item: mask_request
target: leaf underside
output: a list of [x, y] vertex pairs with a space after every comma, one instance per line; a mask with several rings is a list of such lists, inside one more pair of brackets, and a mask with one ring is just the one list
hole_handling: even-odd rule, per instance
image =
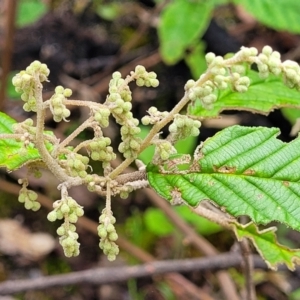
[[183, 174], [179, 174], [171, 171], [167, 174], [160, 170], [158, 166], [150, 164], [147, 167], [147, 174], [150, 186], [155, 189], [158, 194], [170, 201], [179, 194], [183, 201], [195, 208], [202, 200], [209, 199], [235, 217], [247, 214], [255, 223], [266, 224], [272, 221], [278, 221], [300, 231], [300, 217], [300, 139], [298, 138], [289, 143], [284, 143], [275, 137], [280, 133], [277, 128], [231, 126], [221, 131], [204, 142], [199, 154], [196, 165], [200, 170], [190, 170]]
[[239, 93], [234, 91], [229, 88], [219, 92], [218, 99], [214, 104], [213, 110], [205, 110], [199, 100], [194, 103], [189, 105], [188, 113], [191, 115], [203, 117], [217, 117], [222, 111], [229, 110], [244, 110], [267, 115], [267, 114], [275, 109], [286, 107], [300, 108], [300, 94], [297, 90], [288, 88], [279, 77], [271, 76], [266, 80], [260, 78], [257, 72], [250, 70], [246, 73], [251, 81], [251, 85], [246, 93]]
[[260, 231], [255, 224], [251, 223], [245, 225], [234, 223], [233, 225], [233, 229], [239, 241], [240, 239], [246, 238], [250, 239], [256, 248], [259, 253], [266, 262], [269, 268], [276, 270], [278, 264], [283, 263], [291, 270], [295, 270], [295, 263], [299, 264], [300, 260], [300, 249], [290, 249], [283, 245], [279, 244], [276, 238], [275, 232], [277, 228], [273, 227]]

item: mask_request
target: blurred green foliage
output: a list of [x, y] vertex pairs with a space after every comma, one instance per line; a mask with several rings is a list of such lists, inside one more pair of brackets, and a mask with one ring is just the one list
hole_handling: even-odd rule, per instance
[[43, 1], [37, 0], [22, 0], [18, 1], [16, 23], [17, 27], [22, 27], [28, 25], [29, 25], [35, 22], [47, 12], [47, 6]]

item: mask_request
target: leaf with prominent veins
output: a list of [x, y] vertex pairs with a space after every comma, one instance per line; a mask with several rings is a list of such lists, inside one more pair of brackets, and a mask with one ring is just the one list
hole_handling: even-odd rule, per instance
[[276, 138], [280, 131], [275, 128], [232, 126], [221, 131], [213, 137], [208, 139], [203, 143], [203, 147], [199, 150], [197, 163], [200, 169], [194, 168], [184, 174], [179, 174], [175, 172], [162, 173], [157, 166], [150, 163], [147, 167], [147, 174], [150, 186], [159, 194], [171, 202], [174, 191], [189, 205], [195, 208], [203, 199], [210, 199], [219, 206], [225, 208], [230, 215], [237, 217], [243, 215], [247, 215], [256, 223], [266, 224], [272, 221], [278, 221], [300, 231], [300, 139], [298, 138], [289, 143], [284, 143]]

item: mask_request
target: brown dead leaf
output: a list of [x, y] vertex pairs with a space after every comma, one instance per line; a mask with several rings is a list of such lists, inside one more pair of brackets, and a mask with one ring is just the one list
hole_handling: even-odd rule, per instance
[[15, 220], [11, 219], [2, 219], [0, 222], [0, 252], [7, 255], [19, 255], [27, 259], [32, 260], [38, 260], [53, 250], [55, 246], [55, 239], [51, 235], [44, 233], [32, 233], [19, 222]]

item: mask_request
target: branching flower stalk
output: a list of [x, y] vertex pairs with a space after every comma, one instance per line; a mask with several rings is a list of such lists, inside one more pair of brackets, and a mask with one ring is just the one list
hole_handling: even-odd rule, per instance
[[[116, 221], [111, 210], [111, 197], [118, 194], [125, 199], [131, 191], [148, 186], [145, 168], [130, 174], [121, 174], [129, 165], [136, 160], [139, 154], [151, 145], [155, 145], [155, 154], [151, 163], [162, 165], [168, 161], [171, 155], [176, 154], [174, 144], [179, 140], [184, 139], [188, 136], [199, 136], [200, 121], [188, 115], [179, 114], [187, 105], [191, 106], [195, 103], [201, 103], [202, 107], [209, 110], [213, 108], [219, 91], [229, 88], [237, 92], [247, 92], [251, 80], [247, 76], [247, 70], [255, 63], [262, 78], [266, 78], [271, 74], [278, 76], [282, 74], [283, 81], [289, 87], [294, 87], [300, 90], [300, 68], [298, 64], [290, 61], [281, 62], [279, 53], [267, 46], [263, 48], [262, 53], [258, 54], [257, 49], [242, 47], [240, 51], [230, 58], [225, 59], [212, 53], [206, 55], [208, 70], [196, 81], [190, 80], [186, 83], [184, 96], [174, 107], [170, 112], [159, 112], [156, 107], [150, 107], [147, 115], [142, 118], [141, 122], [152, 127], [145, 139], [141, 140], [139, 136], [140, 130], [139, 125], [140, 121], [132, 116], [132, 96], [129, 84], [134, 80], [138, 86], [157, 87], [159, 83], [154, 72], [147, 72], [143, 66], [138, 66], [124, 79], [119, 72], [113, 72], [109, 87], [109, 92], [105, 102], [101, 104], [88, 101], [67, 99], [72, 95], [72, 90], [60, 86], [56, 87], [53, 96], [49, 99], [43, 102], [42, 93], [42, 83], [46, 81], [50, 71], [45, 64], [36, 61], [13, 78], [13, 83], [17, 91], [22, 93], [21, 97], [24, 102], [23, 110], [36, 112], [37, 116], [35, 127], [31, 119], [15, 125], [13, 134], [0, 134], [0, 139], [14, 139], [23, 143], [24, 152], [29, 147], [37, 147], [41, 160], [60, 182], [61, 199], [55, 202], [53, 211], [47, 216], [50, 221], [64, 219], [64, 223], [58, 229], [61, 243], [67, 256], [79, 255], [79, 245], [75, 224], [77, 220], [83, 213], [83, 209], [69, 196], [67, 191], [70, 187], [78, 185], [86, 185], [90, 191], [106, 196], [106, 206], [99, 219], [98, 233], [100, 238], [100, 247], [110, 260], [114, 260], [119, 251], [116, 244], [117, 236], [114, 225]], [[71, 106], [85, 106], [90, 108], [90, 117], [61, 142], [55, 137], [44, 132], [45, 115], [46, 109], [50, 109], [55, 122], [67, 121], [71, 111], [66, 107]], [[121, 142], [117, 150], [126, 158], [117, 168], [113, 169], [111, 163], [117, 155], [111, 145], [111, 140], [104, 136], [102, 129], [108, 127], [112, 118], [120, 125]], [[19, 200], [24, 203], [27, 208], [37, 209], [35, 195], [27, 190], [27, 179], [19, 182], [22, 186]], [[69, 146], [71, 141], [87, 128], [92, 128], [94, 135], [93, 139], [84, 141], [73, 148]], [[227, 220], [213, 215], [207, 211], [199, 208], [196, 212], [227, 228], [231, 227]], [[94, 174], [89, 165], [90, 159], [101, 163], [103, 168], [103, 175]], [[169, 135], [165, 140], [160, 137], [160, 131], [170, 122]]]

